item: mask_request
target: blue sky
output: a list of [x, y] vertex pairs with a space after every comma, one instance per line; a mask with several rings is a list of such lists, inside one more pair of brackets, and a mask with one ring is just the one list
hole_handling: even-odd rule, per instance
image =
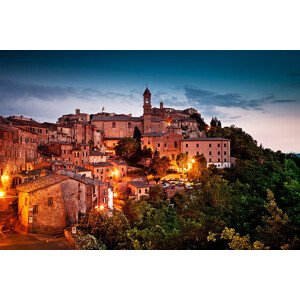
[[153, 95], [153, 104], [157, 105], [162, 99], [166, 106], [178, 108], [196, 107], [208, 123], [213, 115], [219, 117], [225, 126], [233, 124], [244, 129], [265, 146], [276, 150], [300, 152], [299, 132], [300, 128], [299, 114], [300, 110], [300, 51], [0, 51], [0, 115], [26, 115], [40, 121], [56, 121], [60, 115], [72, 112], [77, 108], [89, 113], [97, 113], [104, 106], [106, 111], [142, 115], [142, 94], [147, 83]]

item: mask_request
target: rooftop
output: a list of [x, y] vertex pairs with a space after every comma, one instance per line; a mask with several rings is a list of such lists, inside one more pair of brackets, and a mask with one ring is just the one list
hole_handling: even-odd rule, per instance
[[17, 187], [17, 190], [21, 192], [26, 192], [28, 193], [36, 191], [42, 189], [46, 188], [64, 181], [68, 179], [68, 177], [66, 176], [55, 174], [51, 174], [46, 176], [38, 178], [37, 180], [29, 182], [22, 184]]
[[134, 181], [127, 183], [134, 186], [137, 188], [146, 188], [150, 187], [150, 184], [148, 182], [142, 181]]
[[142, 117], [134, 117], [126, 115], [116, 115], [112, 116], [100, 115], [93, 115], [92, 119], [92, 123], [94, 121], [141, 121], [143, 120]]
[[98, 151], [90, 151], [90, 156], [106, 156], [106, 154], [102, 152]]

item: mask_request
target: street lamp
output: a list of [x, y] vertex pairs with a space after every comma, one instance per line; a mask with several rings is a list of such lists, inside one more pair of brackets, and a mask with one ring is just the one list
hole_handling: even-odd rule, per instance
[[5, 196], [5, 192], [4, 191], [0, 191], [0, 198], [3, 198]]

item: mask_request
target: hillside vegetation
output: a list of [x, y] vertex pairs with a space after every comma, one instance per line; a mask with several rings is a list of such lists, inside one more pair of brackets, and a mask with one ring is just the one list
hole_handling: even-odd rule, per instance
[[92, 212], [81, 227], [86, 233], [95, 236], [99, 244], [99, 249], [250, 249], [300, 249], [300, 159], [295, 155], [272, 151], [257, 145], [255, 140], [241, 129], [233, 126], [223, 128], [219, 127], [210, 129], [207, 136], [220, 136], [231, 139], [232, 156], [236, 157], [236, 165], [229, 169], [219, 170], [213, 167], [201, 171], [201, 175], [197, 180], [197, 187], [188, 194], [176, 194], [169, 202], [160, 186], [150, 189], [150, 198], [135, 202], [129, 200], [124, 203], [123, 212], [115, 212], [109, 217], [97, 211]]

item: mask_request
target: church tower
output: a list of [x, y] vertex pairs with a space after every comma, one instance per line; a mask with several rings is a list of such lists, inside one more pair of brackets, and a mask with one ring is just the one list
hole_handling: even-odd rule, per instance
[[151, 131], [151, 121], [152, 115], [151, 117], [152, 112], [151, 99], [151, 93], [147, 86], [143, 94], [143, 99], [144, 103], [143, 108], [144, 112], [143, 113], [143, 129], [144, 133], [150, 133]]
[[152, 110], [151, 99], [151, 93], [149, 89], [148, 90], [148, 86], [143, 93], [144, 103], [143, 107], [144, 111], [144, 115], [151, 115]]

